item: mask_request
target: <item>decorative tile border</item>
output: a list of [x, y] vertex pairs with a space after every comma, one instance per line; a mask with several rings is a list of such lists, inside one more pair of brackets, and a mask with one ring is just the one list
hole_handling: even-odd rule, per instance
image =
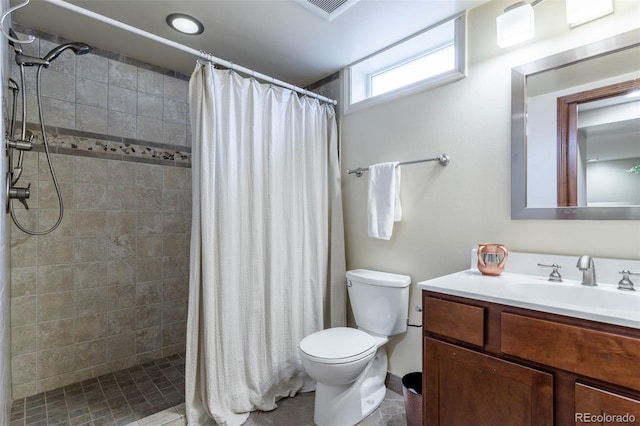
[[[69, 129], [47, 126], [46, 129], [49, 148], [52, 153], [93, 157], [99, 158], [138, 162], [190, 168], [191, 164], [191, 147], [164, 144], [127, 138], [117, 137]], [[28, 123], [27, 128], [35, 134], [33, 151], [44, 152], [44, 145], [39, 125]]]

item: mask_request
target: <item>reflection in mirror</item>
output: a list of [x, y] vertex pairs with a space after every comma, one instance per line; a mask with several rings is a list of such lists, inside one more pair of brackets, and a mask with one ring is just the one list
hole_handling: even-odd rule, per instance
[[625, 97], [640, 92], [640, 30], [634, 30], [620, 35], [523, 65], [512, 70], [512, 219], [640, 219], [640, 174], [631, 173], [640, 162], [640, 98]]
[[640, 162], [640, 96], [640, 80], [632, 80], [560, 97], [557, 101], [558, 123], [557, 206], [607, 206], [640, 205], [640, 179], [625, 172]]

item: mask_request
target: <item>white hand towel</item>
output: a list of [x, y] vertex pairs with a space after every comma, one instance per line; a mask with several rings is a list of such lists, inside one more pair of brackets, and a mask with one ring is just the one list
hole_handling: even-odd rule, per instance
[[400, 167], [397, 162], [387, 162], [373, 165], [369, 167], [368, 198], [368, 234], [370, 237], [388, 240], [391, 238], [394, 222], [401, 222], [402, 212], [400, 201], [400, 186], [401, 176]]

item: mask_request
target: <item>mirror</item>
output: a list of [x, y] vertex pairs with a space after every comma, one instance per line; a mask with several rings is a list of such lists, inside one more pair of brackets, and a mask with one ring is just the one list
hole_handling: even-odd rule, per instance
[[640, 219], [640, 172], [640, 121], [640, 97], [632, 97], [640, 92], [640, 28], [620, 35], [545, 58], [512, 69], [512, 219]]

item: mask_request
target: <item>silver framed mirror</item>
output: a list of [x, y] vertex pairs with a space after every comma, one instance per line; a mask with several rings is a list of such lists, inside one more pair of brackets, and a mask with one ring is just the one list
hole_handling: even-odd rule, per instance
[[[581, 194], [574, 197], [575, 205], [558, 204], [563, 180], [561, 168], [567, 154], [560, 151], [563, 142], [576, 135], [567, 136], [568, 127], [558, 112], [557, 100], [585, 90], [596, 91], [601, 87], [624, 81], [638, 81], [640, 74], [640, 28], [587, 45], [556, 54], [512, 69], [512, 115], [511, 138], [512, 158], [511, 219], [636, 220], [640, 220], [640, 174], [623, 176], [636, 194], [624, 202], [591, 202], [586, 195], [587, 177], [587, 159], [586, 148], [580, 153], [570, 153], [577, 162], [577, 169], [582, 172], [582, 182], [573, 189]], [[620, 164], [640, 163], [640, 139], [633, 135], [630, 139], [637, 139], [631, 149], [637, 153], [637, 157]], [[616, 192], [618, 183], [599, 185], [605, 195]], [[603, 66], [610, 69], [606, 75], [593, 74]], [[617, 175], [638, 170], [633, 166]], [[638, 98], [633, 110], [640, 108], [640, 98]], [[640, 116], [633, 126], [640, 128]], [[541, 117], [534, 115], [537, 111], [545, 112]], [[615, 56], [620, 56], [621, 62], [614, 61]], [[635, 85], [628, 92], [617, 92], [629, 95]], [[616, 73], [615, 77], [610, 76], [611, 72]], [[537, 144], [545, 144], [541, 149]], [[546, 104], [540, 102], [544, 97]], [[590, 178], [593, 183], [596, 178]]]

